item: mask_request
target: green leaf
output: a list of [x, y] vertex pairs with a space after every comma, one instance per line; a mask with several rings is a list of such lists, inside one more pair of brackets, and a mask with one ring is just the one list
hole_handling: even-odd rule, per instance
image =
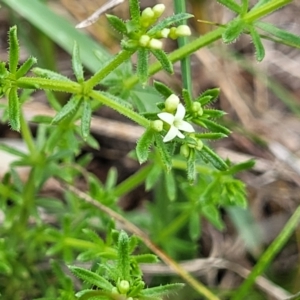
[[246, 25], [244, 21], [241, 19], [235, 19], [228, 24], [226, 29], [222, 35], [223, 42], [227, 44], [230, 43], [234, 42], [240, 35], [243, 32]]
[[175, 94], [175, 92], [169, 88], [169, 87], [162, 83], [158, 81], [156, 81], [154, 80], [153, 84], [155, 89], [165, 98], [167, 99], [171, 94]]
[[203, 148], [198, 152], [205, 162], [205, 160], [207, 160], [219, 170], [224, 171], [228, 169], [228, 167], [224, 160], [215, 153], [215, 152], [205, 145], [203, 145]]
[[129, 0], [129, 7], [131, 20], [135, 22], [136, 23], [138, 23], [140, 19], [140, 9], [139, 0]]
[[170, 201], [174, 201], [176, 197], [176, 191], [177, 191], [176, 187], [176, 183], [173, 172], [171, 171], [169, 172], [164, 172], [165, 184], [166, 192], [168, 197]]
[[121, 34], [126, 35], [127, 31], [125, 22], [116, 16], [115, 15], [107, 14], [106, 15], [108, 21], [113, 28], [120, 33], [123, 33]]
[[70, 100], [68, 101], [66, 105], [64, 105], [62, 109], [56, 114], [52, 121], [52, 124], [56, 124], [58, 123], [66, 117], [74, 115], [77, 111], [78, 110], [82, 100], [79, 96], [75, 95], [76, 96], [72, 96]]
[[137, 143], [136, 152], [139, 163], [141, 164], [147, 161], [149, 155], [150, 147], [153, 141], [153, 132], [150, 128], [146, 130], [140, 138]]
[[195, 133], [194, 135], [198, 138], [202, 139], [213, 140], [221, 139], [222, 138], [226, 137], [228, 136], [222, 133]]
[[188, 158], [187, 161], [187, 177], [190, 184], [193, 184], [195, 180], [196, 174], [196, 163], [195, 159], [196, 159], [195, 155], [195, 151], [194, 149], [190, 149], [190, 153]]
[[34, 64], [36, 64], [37, 60], [37, 59], [33, 57], [29, 57], [21, 66], [18, 70], [16, 74], [16, 77], [17, 79], [23, 76], [28, 73]]
[[24, 158], [27, 156], [25, 152], [20, 151], [14, 147], [12, 146], [6, 145], [8, 144], [1, 143], [0, 146], [0, 150], [4, 151], [11, 154], [19, 157]]
[[72, 266], [68, 266], [72, 273], [79, 278], [89, 283], [89, 284], [97, 286], [97, 287], [106, 291], [111, 291], [113, 287], [113, 285], [107, 280], [104, 277], [97, 274], [93, 272], [80, 267]]
[[197, 241], [200, 235], [200, 215], [198, 211], [197, 210], [193, 210], [195, 211], [192, 211], [189, 217], [189, 222], [188, 226], [189, 232], [189, 236], [191, 237], [192, 241]]
[[159, 260], [157, 256], [152, 254], [143, 254], [139, 255], [136, 255], [132, 257], [138, 264], [145, 263], [155, 263], [159, 262]]
[[120, 231], [120, 232], [118, 240], [118, 259], [117, 268], [121, 277], [122, 280], [130, 280], [130, 264], [129, 245], [129, 240], [128, 236], [124, 231]]
[[171, 74], [173, 74], [173, 67], [172, 63], [169, 59], [165, 52], [162, 50], [155, 50], [151, 49], [151, 52], [156, 58], [160, 63], [162, 66], [163, 70]]
[[70, 82], [72, 82], [69, 78], [53, 71], [37, 67], [32, 69], [32, 72], [38, 76], [43, 77], [41, 78], [46, 78], [56, 80]]
[[201, 208], [201, 210], [203, 215], [219, 230], [225, 229], [224, 228], [224, 224], [221, 218], [219, 210], [213, 205], [207, 205]]
[[260, 62], [262, 61], [265, 55], [265, 52], [263, 44], [262, 44], [260, 36], [256, 30], [253, 26], [248, 26], [249, 31], [252, 38], [253, 43], [255, 47], [255, 50], [256, 60]]
[[14, 87], [10, 89], [8, 96], [8, 104], [9, 118], [9, 122], [12, 129], [16, 131], [20, 131], [20, 105], [18, 96], [17, 89], [18, 88]]
[[240, 163], [229, 168], [226, 172], [226, 174], [234, 175], [235, 174], [242, 171], [250, 169], [255, 165], [255, 160], [252, 159], [245, 162]]
[[137, 74], [139, 79], [142, 84], [144, 84], [147, 82], [148, 76], [148, 49], [144, 48], [139, 48], [137, 51]]
[[156, 297], [160, 297], [171, 294], [171, 293], [175, 293], [179, 290], [184, 287], [184, 284], [180, 283], [172, 283], [174, 284], [169, 284], [161, 286], [150, 288], [144, 289], [141, 293], [142, 295], [147, 296]]
[[18, 27], [14, 26], [9, 29], [9, 71], [13, 74], [15, 74], [17, 71], [18, 64], [19, 58], [19, 44], [17, 34], [17, 28]]
[[203, 115], [208, 116], [210, 118], [219, 118], [225, 115], [226, 114], [225, 112], [221, 110], [211, 109], [203, 109]]
[[81, 132], [84, 140], [86, 140], [90, 133], [90, 127], [92, 111], [90, 99], [85, 99], [83, 102], [83, 109], [81, 119]]
[[80, 83], [84, 81], [84, 76], [82, 63], [81, 61], [79, 47], [77, 42], [75, 41], [74, 43], [72, 57], [72, 65], [74, 74], [78, 82]]
[[155, 137], [156, 146], [163, 164], [167, 172], [169, 172], [172, 168], [172, 158], [169, 152], [165, 143], [164, 143], [162, 138], [160, 134], [156, 134]]
[[256, 22], [255, 25], [266, 32], [274, 36], [279, 39], [278, 42], [282, 42], [288, 45], [296, 48], [300, 48], [300, 36], [289, 32], [284, 30], [277, 27], [272, 24], [265, 22]]
[[241, 17], [242, 16], [244, 16], [247, 12], [249, 8], [249, 0], [242, 0]]
[[107, 177], [105, 183], [105, 189], [107, 190], [111, 190], [115, 187], [117, 183], [118, 173], [116, 168], [115, 167], [111, 167], [108, 172]]
[[145, 190], [147, 191], [151, 190], [156, 183], [160, 178], [160, 176], [163, 170], [161, 169], [160, 165], [156, 164], [153, 164], [153, 166], [150, 171], [147, 177], [146, 176], [145, 186]]
[[214, 132], [221, 133], [222, 133], [228, 136], [231, 132], [230, 130], [225, 127], [221, 125], [216, 123], [213, 121], [206, 119], [200, 118], [198, 119], [193, 119], [193, 122], [197, 124]]
[[185, 89], [183, 89], [182, 92], [183, 97], [185, 102], [185, 104], [188, 109], [191, 108], [193, 102], [190, 95], [189, 91]]
[[218, 2], [234, 12], [239, 14], [241, 11], [241, 7], [233, 0], [217, 0]]
[[152, 27], [147, 33], [149, 36], [153, 35], [157, 32], [163, 30], [161, 29], [167, 28], [173, 24], [181, 24], [181, 21], [187, 20], [188, 19], [194, 17], [192, 14], [184, 13], [180, 13], [166, 18]]
[[217, 99], [220, 93], [220, 89], [218, 88], [212, 88], [214, 89], [209, 89], [202, 93], [195, 101], [201, 102], [199, 103], [203, 106], [204, 106], [210, 103], [211, 103]]

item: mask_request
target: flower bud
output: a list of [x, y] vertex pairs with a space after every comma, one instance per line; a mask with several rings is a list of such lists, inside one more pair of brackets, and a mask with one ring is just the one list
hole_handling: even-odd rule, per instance
[[165, 28], [163, 29], [162, 29], [160, 33], [161, 37], [166, 38], [169, 36], [170, 30], [171, 29]]
[[192, 111], [194, 112], [198, 112], [201, 107], [201, 104], [198, 102], [193, 102], [192, 107]]
[[178, 38], [176, 31], [178, 29], [175, 27], [171, 27], [170, 30], [168, 37], [174, 40]]
[[158, 40], [159, 39], [152, 38], [149, 42], [148, 46], [153, 49], [159, 50], [162, 49], [163, 45], [162, 41]]
[[191, 31], [189, 27], [190, 26], [185, 25], [181, 25], [177, 27], [176, 30], [176, 35], [179, 37], [189, 36], [191, 35]]
[[154, 10], [153, 12], [152, 8], [148, 7], [144, 9], [141, 14], [141, 18], [145, 20], [152, 20], [155, 15]]
[[152, 11], [153, 11], [156, 18], [158, 18], [162, 15], [165, 10], [165, 5], [163, 4], [159, 4], [155, 5], [152, 9]]
[[197, 143], [196, 149], [199, 151], [203, 148], [203, 142], [199, 139], [198, 138]]
[[184, 144], [180, 147], [180, 153], [183, 157], [188, 158], [190, 153], [190, 147], [189, 149], [188, 145]]
[[160, 120], [154, 120], [156, 121], [152, 121], [151, 124], [151, 128], [157, 132], [161, 132], [163, 129], [163, 122]]
[[151, 38], [147, 35], [142, 35], [139, 40], [139, 42], [140, 46], [145, 47], [147, 47]]
[[179, 97], [174, 94], [172, 94], [166, 99], [165, 104], [165, 110], [168, 112], [174, 112], [177, 108], [180, 102], [180, 101]]
[[117, 285], [118, 289], [121, 294], [125, 294], [129, 291], [130, 287], [130, 285], [128, 281], [126, 280], [121, 280]]

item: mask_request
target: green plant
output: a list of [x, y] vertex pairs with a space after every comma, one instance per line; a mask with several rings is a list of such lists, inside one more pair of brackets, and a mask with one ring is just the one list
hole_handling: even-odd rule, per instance
[[[163, 295], [178, 289], [182, 284], [174, 284], [146, 289], [138, 263], [144, 262], [156, 262], [154, 255], [132, 255], [138, 241], [134, 236], [129, 238], [124, 231], [116, 232], [113, 218], [118, 220], [118, 216], [124, 214], [117, 205], [118, 199], [144, 182], [147, 190], [154, 190], [154, 202], [148, 206], [149, 210], [145, 226], [154, 242], [173, 258], [178, 259], [184, 258], [184, 248], [196, 248], [196, 242], [200, 235], [200, 219], [204, 217], [221, 231], [224, 226], [219, 209], [234, 206], [247, 207], [245, 185], [235, 178], [236, 173], [253, 167], [253, 160], [235, 166], [218, 156], [207, 142], [229, 136], [230, 130], [215, 121], [225, 115], [223, 111], [209, 108], [219, 95], [219, 88], [210, 89], [195, 97], [191, 94], [191, 81], [187, 58], [191, 53], [220, 39], [227, 43], [232, 43], [243, 33], [250, 35], [256, 50], [256, 60], [261, 61], [264, 56], [262, 37], [295, 47], [300, 47], [300, 41], [298, 37], [260, 19], [290, 2], [286, 0], [260, 1], [253, 7], [249, 9], [249, 1], [244, 0], [239, 4], [232, 0], [218, 1], [237, 14], [232, 21], [190, 42], [186, 38], [192, 33], [184, 21], [191, 18], [177, 0], [177, 14], [158, 21], [164, 10], [164, 6], [160, 4], [141, 11], [137, 0], [129, 0], [130, 18], [126, 23], [115, 15], [107, 15], [109, 23], [123, 35], [120, 52], [102, 64], [89, 79], [85, 79], [78, 42], [74, 42], [72, 53], [73, 80], [53, 71], [36, 67], [36, 58], [30, 57], [19, 66], [19, 45], [16, 25], [9, 29], [9, 62], [0, 62], [0, 94], [8, 100], [3, 106], [3, 121], [8, 122], [13, 130], [19, 131], [29, 151], [23, 152], [3, 144], [0, 148], [18, 157], [0, 183], [0, 208], [6, 215], [0, 233], [4, 237], [0, 242], [0, 271], [3, 276], [0, 285], [1, 293], [8, 299], [21, 299], [41, 297], [45, 299], [75, 299], [75, 294], [72, 282], [57, 262], [62, 259], [66, 263], [73, 263], [75, 257], [84, 261], [94, 261], [90, 271], [80, 267], [70, 266], [71, 271], [86, 283], [76, 295], [80, 299], [161, 299]], [[103, 105], [111, 108], [145, 128], [145, 132], [138, 140], [134, 157], [141, 163], [149, 162], [136, 173], [118, 184], [116, 171], [111, 168], [105, 184], [84, 169], [91, 159], [89, 154], [78, 159], [82, 146], [86, 143], [95, 148], [100, 146], [90, 134], [91, 113]], [[54, 117], [38, 116], [33, 119], [37, 126], [37, 134], [33, 136], [21, 108], [35, 90], [44, 90], [50, 105], [56, 112]], [[149, 240], [147, 236], [127, 224], [127, 228], [140, 237], [146, 245], [162, 259], [174, 267], [180, 276], [208, 299], [219, 299], [216, 295], [184, 271]], [[154, 82], [152, 87], [147, 85], [150, 77], [161, 69], [173, 74], [173, 62], [182, 60], [183, 79], [182, 100], [171, 88], [160, 82]], [[54, 178], [66, 187], [60, 198], [42, 196], [40, 192], [49, 178]], [[83, 175], [87, 188], [87, 195], [103, 206], [96, 210], [78, 193], [71, 189]], [[260, 263], [235, 297], [244, 295], [267, 264]], [[162, 38], [179, 39], [180, 48], [167, 55], [163, 50]], [[56, 260], [52, 266], [54, 272], [48, 268], [37, 270], [36, 265], [43, 262], [45, 255]], [[26, 166], [30, 169], [27, 181], [23, 183], [16, 169], [20, 166]], [[63, 92], [71, 95], [67, 103], [63, 106], [53, 92]], [[48, 224], [42, 217], [39, 209], [44, 209], [48, 215], [55, 217], [55, 224]], [[293, 218], [285, 236], [289, 236], [299, 218], [298, 211]], [[137, 70], [135, 75], [129, 60], [135, 52], [137, 56]], [[149, 66], [148, 59], [151, 53], [158, 62]], [[276, 241], [276, 249], [281, 247], [287, 239], [283, 238]], [[17, 2], [4, 0], [5, 5], [12, 6]], [[100, 83], [107, 91], [97, 89]], [[106, 240], [99, 237], [100, 233], [106, 235]], [[273, 256], [266, 254], [268, 263]], [[198, 133], [193, 126], [202, 127]], [[268, 34], [263, 36], [258, 29], [262, 30]], [[182, 232], [188, 232], [188, 237], [182, 236]], [[112, 215], [109, 211], [115, 211], [118, 215]]]

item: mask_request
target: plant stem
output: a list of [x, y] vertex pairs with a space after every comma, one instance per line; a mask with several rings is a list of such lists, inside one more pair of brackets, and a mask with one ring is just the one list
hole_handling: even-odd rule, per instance
[[25, 119], [23, 114], [21, 110], [20, 118], [21, 128], [21, 134], [23, 139], [27, 145], [28, 149], [31, 154], [33, 154], [36, 152], [36, 148], [31, 132], [28, 124]]
[[280, 233], [272, 243], [262, 255], [257, 263], [254, 267], [249, 275], [236, 292], [231, 300], [237, 300], [244, 299], [252, 285], [253, 285], [257, 277], [262, 274], [262, 273], [267, 267], [281, 249], [283, 247], [294, 231], [299, 223], [300, 219], [300, 205], [294, 213]]
[[114, 191], [114, 195], [117, 197], [120, 197], [131, 191], [144, 182], [148, 175], [152, 167], [152, 165], [146, 165], [134, 174], [126, 179], [117, 186]]
[[104, 78], [110, 73], [113, 71], [124, 62], [131, 57], [131, 56], [134, 52], [135, 51], [131, 51], [123, 50], [120, 52], [109, 61], [108, 61], [104, 67], [103, 67], [97, 72], [88, 80], [85, 83], [85, 87], [87, 91], [92, 89], [95, 86]]
[[263, 5], [256, 9], [252, 10], [243, 17], [243, 20], [249, 23], [251, 23], [261, 18], [266, 16], [271, 13], [280, 8], [293, 1], [291, 0], [273, 0], [275, 1], [270, 1], [264, 5]]
[[[181, 72], [182, 76], [183, 86], [189, 93], [191, 96], [192, 94], [192, 90], [191, 69], [191, 63], [190, 56], [187, 56], [181, 59]], [[185, 13], [186, 11], [186, 6], [185, 1], [179, 0], [174, 0], [174, 4], [175, 12], [176, 14], [181, 13]], [[179, 48], [184, 47], [184, 46], [189, 44], [189, 38], [187, 37], [179, 37], [178, 42]], [[188, 24], [186, 20], [181, 23], [183, 24]]]

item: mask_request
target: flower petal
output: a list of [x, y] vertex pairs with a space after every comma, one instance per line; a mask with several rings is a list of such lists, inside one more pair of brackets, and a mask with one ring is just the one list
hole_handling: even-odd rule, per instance
[[178, 120], [183, 120], [186, 111], [184, 106], [180, 103], [179, 103], [177, 107], [177, 110], [175, 115], [175, 119]]
[[164, 113], [160, 113], [156, 115], [162, 120], [170, 125], [172, 125], [174, 121], [174, 117], [175, 119], [174, 115], [171, 114], [166, 112], [162, 112]]
[[180, 130], [187, 132], [195, 132], [195, 131], [191, 124], [185, 121], [180, 121], [182, 122], [176, 122], [176, 127]]
[[179, 130], [177, 133], [177, 136], [182, 139], [186, 138], [185, 137]]
[[167, 142], [175, 138], [178, 134], [179, 133], [181, 134], [178, 129], [174, 126], [171, 126], [170, 129], [166, 135], [163, 140], [163, 142]]

